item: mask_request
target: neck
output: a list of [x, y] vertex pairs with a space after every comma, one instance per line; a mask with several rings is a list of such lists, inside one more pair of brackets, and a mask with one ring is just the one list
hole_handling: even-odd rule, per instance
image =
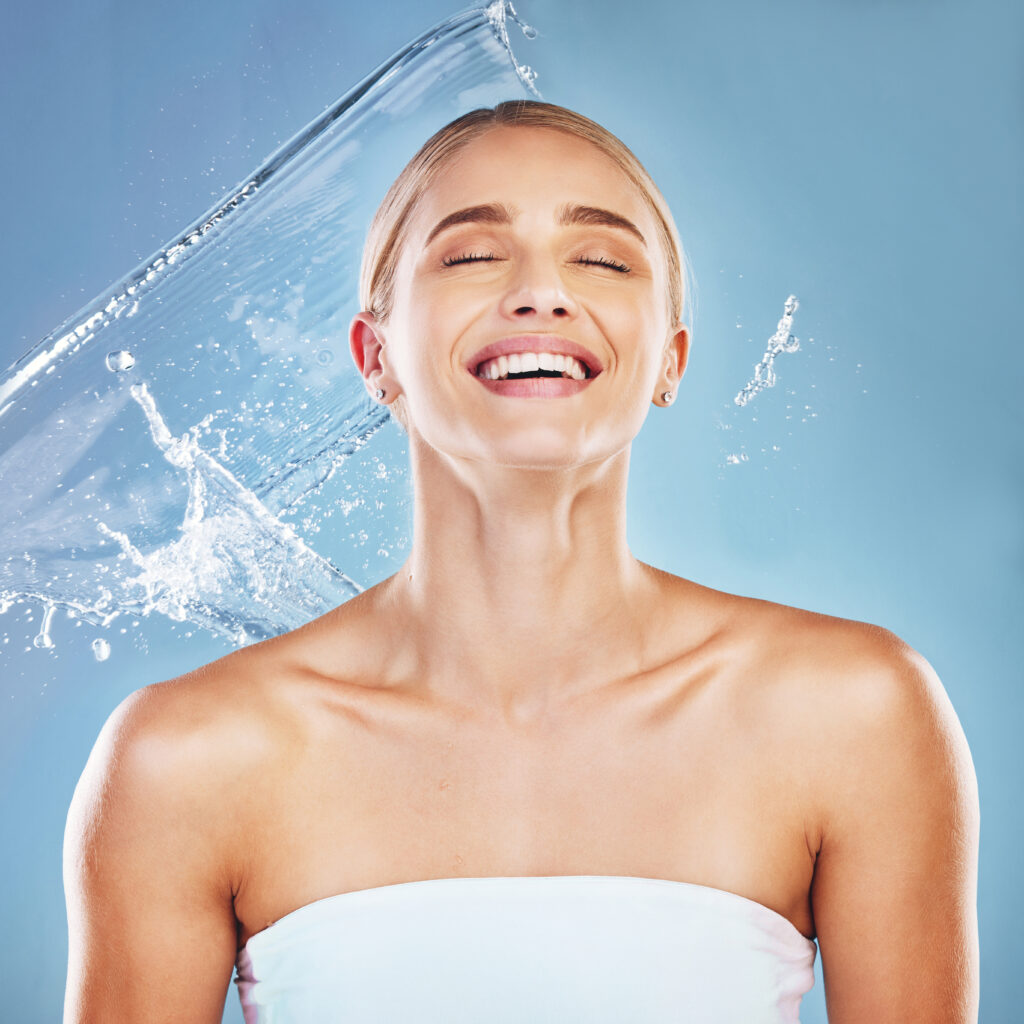
[[383, 588], [397, 635], [390, 644], [395, 659], [424, 685], [459, 703], [512, 718], [530, 718], [567, 696], [621, 673], [639, 672], [644, 660], [645, 622], [655, 584], [652, 571], [633, 557], [626, 543], [625, 504], [629, 448], [602, 462], [566, 470], [522, 469], [476, 463], [456, 464], [409, 435], [415, 497], [413, 548], [404, 566]]

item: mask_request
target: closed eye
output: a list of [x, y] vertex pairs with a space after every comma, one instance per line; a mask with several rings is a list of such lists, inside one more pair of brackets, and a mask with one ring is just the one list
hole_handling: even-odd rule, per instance
[[630, 268], [620, 262], [600, 257], [596, 259], [592, 259], [584, 257], [580, 257], [576, 262], [589, 265], [604, 266], [623, 273], [630, 273]]
[[[443, 266], [447, 267], [474, 262], [491, 262], [499, 259], [492, 253], [465, 253], [456, 257], [446, 257], [441, 261]], [[601, 257], [594, 259], [586, 257], [580, 257], [575, 262], [585, 265], [602, 266], [623, 273], [630, 273], [630, 268], [620, 262]]]
[[447, 257], [441, 260], [443, 266], [450, 266], [458, 264], [481, 261], [492, 261], [498, 258], [492, 253], [482, 254], [475, 254], [468, 253], [455, 257]]

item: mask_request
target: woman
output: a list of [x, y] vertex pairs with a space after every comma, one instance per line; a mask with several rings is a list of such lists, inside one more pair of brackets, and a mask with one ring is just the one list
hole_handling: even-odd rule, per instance
[[819, 940], [831, 1022], [974, 1021], [977, 1012], [977, 790], [966, 740], [941, 685], [922, 658], [882, 629], [713, 591], [636, 561], [626, 547], [625, 496], [630, 446], [650, 407], [671, 405], [687, 361], [682, 255], [669, 211], [651, 179], [623, 144], [587, 118], [548, 104], [515, 101], [460, 117], [427, 142], [390, 189], [370, 229], [350, 348], [368, 388], [406, 427], [415, 486], [414, 545], [400, 572], [305, 627], [129, 697], [105, 725], [72, 802], [64, 857], [71, 943], [66, 1021], [218, 1021], [235, 962], [248, 1021], [795, 1021]]

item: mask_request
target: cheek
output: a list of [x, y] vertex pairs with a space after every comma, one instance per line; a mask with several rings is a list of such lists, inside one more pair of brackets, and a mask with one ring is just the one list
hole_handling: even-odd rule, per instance
[[416, 313], [407, 319], [404, 333], [412, 362], [419, 367], [427, 367], [446, 374], [453, 365], [464, 344], [463, 340], [466, 334], [480, 318], [482, 304], [479, 296], [451, 287], [442, 289], [423, 287], [411, 294], [412, 304], [408, 307]]
[[453, 372], [462, 369], [455, 364], [460, 327], [456, 317], [464, 318], [464, 312], [438, 300], [437, 296], [422, 293], [413, 297], [414, 303], [404, 308], [416, 310], [414, 315], [405, 315], [396, 323], [392, 341], [389, 368], [394, 374], [409, 403], [424, 412], [434, 407], [448, 407], [453, 380]]
[[662, 364], [667, 317], [649, 303], [639, 306], [633, 304], [617, 313], [612, 337], [619, 339], [619, 360], [631, 366], [632, 371], [629, 375], [639, 387], [648, 387], [658, 375]]

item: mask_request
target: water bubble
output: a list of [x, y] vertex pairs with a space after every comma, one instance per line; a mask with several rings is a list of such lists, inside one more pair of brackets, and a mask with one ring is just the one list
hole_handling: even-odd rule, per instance
[[749, 461], [748, 455], [744, 453], [738, 454], [729, 454], [726, 458], [726, 463], [730, 465], [737, 465]]
[[108, 659], [111, 653], [111, 648], [109, 643], [103, 638], [97, 638], [92, 641], [91, 647], [94, 657], [97, 662], [102, 662]]
[[112, 372], [121, 372], [132, 368], [135, 363], [135, 359], [132, 353], [127, 350], [116, 350], [107, 354], [105, 362], [107, 369]]

